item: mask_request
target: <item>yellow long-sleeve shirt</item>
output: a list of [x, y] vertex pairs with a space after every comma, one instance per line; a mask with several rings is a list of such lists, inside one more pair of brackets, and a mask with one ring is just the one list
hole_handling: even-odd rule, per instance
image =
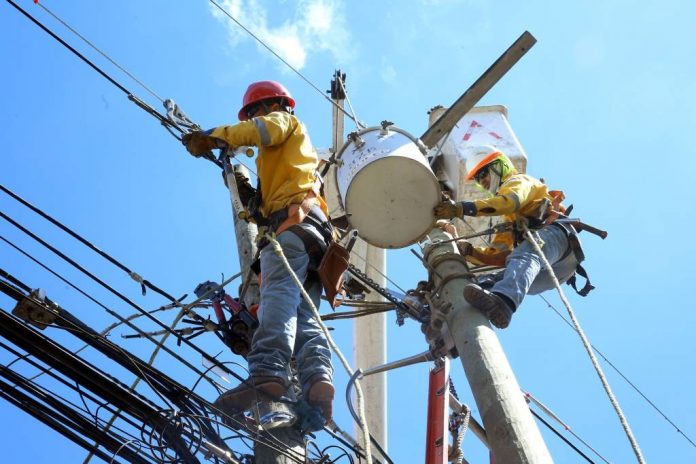
[[222, 126], [214, 129], [210, 135], [223, 140], [233, 147], [244, 146], [258, 146], [259, 150], [256, 165], [261, 188], [262, 198], [261, 213], [266, 217], [293, 204], [301, 203], [313, 188], [315, 181], [315, 174], [318, 164], [318, 158], [305, 127], [295, 116], [283, 111], [277, 111], [264, 116], [258, 117], [230, 126]]
[[[553, 201], [545, 184], [530, 176], [523, 174], [514, 174], [506, 177], [494, 196], [484, 199], [479, 199], [474, 201], [477, 211], [477, 216], [504, 216], [504, 220], [513, 222], [522, 217], [538, 217], [539, 209], [545, 200]], [[489, 247], [476, 247], [474, 256], [478, 261], [493, 263], [490, 259], [497, 255], [503, 257], [514, 248], [514, 238], [513, 231], [500, 233], [495, 235]]]

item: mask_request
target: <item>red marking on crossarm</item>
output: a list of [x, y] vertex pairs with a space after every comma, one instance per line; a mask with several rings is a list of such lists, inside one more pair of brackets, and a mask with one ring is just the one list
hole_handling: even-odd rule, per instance
[[489, 135], [490, 135], [497, 139], [502, 139], [502, 136], [501, 136], [496, 133], [491, 131], [490, 133], [489, 131]]

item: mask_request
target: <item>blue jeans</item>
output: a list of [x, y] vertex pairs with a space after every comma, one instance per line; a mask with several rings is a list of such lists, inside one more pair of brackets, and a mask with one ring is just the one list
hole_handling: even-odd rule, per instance
[[[509, 254], [506, 260], [506, 267], [502, 274], [502, 278], [495, 283], [490, 290], [508, 297], [514, 304], [516, 309], [521, 303], [527, 293], [537, 294], [554, 287], [542, 259], [538, 254], [534, 246], [525, 240]], [[569, 243], [566, 231], [557, 226], [549, 225], [536, 232], [543, 242], [542, 251], [551, 264], [555, 274], [561, 283], [565, 282], [573, 273], [578, 263], [573, 252], [568, 253]]]
[[[259, 325], [253, 337], [250, 351], [247, 357], [250, 374], [254, 376], [274, 376], [288, 380], [290, 376], [289, 367], [291, 356], [295, 354], [301, 385], [305, 387], [308, 379], [314, 374], [322, 374], [331, 381], [333, 371], [328, 343], [310, 308], [279, 257], [275, 253], [272, 245], [268, 245], [260, 253], [262, 282], [260, 289], [261, 297], [258, 315]], [[307, 276], [310, 259], [300, 238], [290, 231], [285, 231], [277, 237], [286, 258], [299, 279], [303, 283]], [[322, 288], [318, 279], [313, 279], [304, 286], [318, 309]]]

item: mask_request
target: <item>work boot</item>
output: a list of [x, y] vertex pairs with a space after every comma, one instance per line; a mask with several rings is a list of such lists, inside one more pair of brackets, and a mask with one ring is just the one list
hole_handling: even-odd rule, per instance
[[484, 315], [488, 318], [495, 327], [502, 329], [508, 327], [514, 310], [511, 304], [507, 302], [505, 296], [486, 290], [475, 284], [469, 284], [464, 289], [464, 299], [478, 309], [482, 311]]
[[250, 409], [256, 401], [265, 400], [273, 400], [278, 399], [286, 393], [288, 388], [287, 382], [278, 377], [268, 376], [251, 376], [238, 386], [223, 393], [215, 400], [214, 406], [225, 414], [230, 417]]
[[332, 418], [332, 403], [334, 396], [335, 390], [329, 378], [326, 374], [319, 373], [311, 376], [307, 383], [308, 386], [304, 393], [304, 398], [310, 405], [319, 409], [328, 423]]

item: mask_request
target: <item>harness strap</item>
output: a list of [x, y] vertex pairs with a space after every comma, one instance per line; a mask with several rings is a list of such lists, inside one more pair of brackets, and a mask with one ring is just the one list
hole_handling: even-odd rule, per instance
[[[578, 264], [576, 268], [576, 273], [571, 276], [566, 283], [572, 287], [580, 296], [586, 297], [595, 287], [591, 283], [586, 271], [582, 265]], [[586, 283], [582, 289], [578, 290], [576, 284], [576, 274], [578, 274], [586, 279]]]
[[327, 247], [327, 242], [322, 237], [321, 239], [316, 235], [299, 225], [295, 225], [285, 230], [294, 234], [300, 238], [310, 259], [310, 270], [315, 270], [317, 269]]

